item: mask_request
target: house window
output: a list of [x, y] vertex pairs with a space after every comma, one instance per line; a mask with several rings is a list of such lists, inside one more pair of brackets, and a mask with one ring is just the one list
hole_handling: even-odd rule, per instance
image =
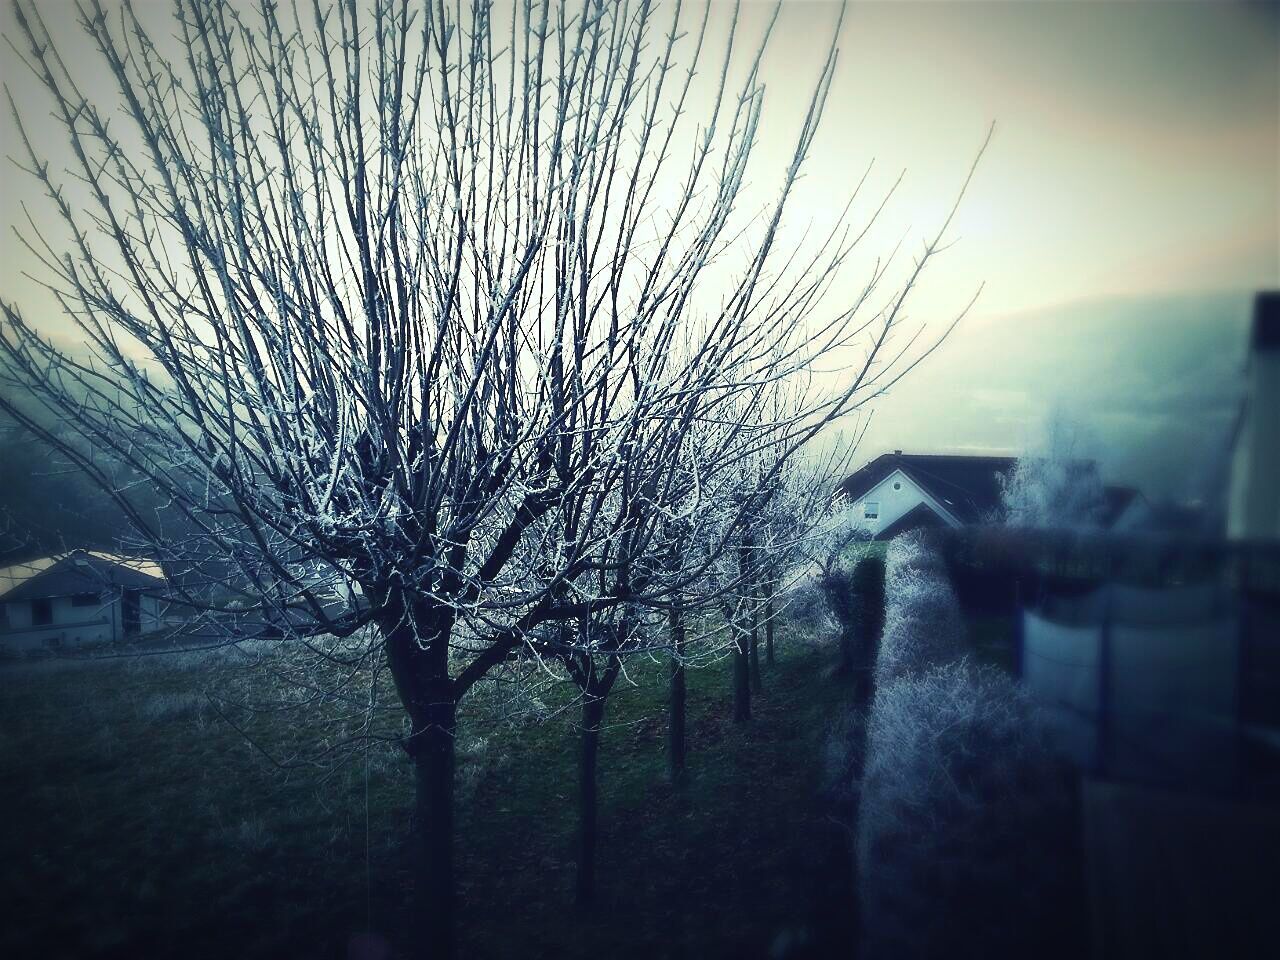
[[879, 513], [879, 503], [874, 501], [868, 501], [864, 503], [864, 518], [870, 520], [878, 519]]
[[899, 482], [894, 482], [893, 487], [894, 490], [896, 491], [901, 489], [901, 483]]
[[79, 593], [72, 595], [71, 601], [73, 606], [78, 607], [85, 607], [98, 605], [100, 601], [100, 594], [93, 592]]
[[31, 610], [32, 624], [36, 626], [48, 625], [53, 623], [53, 611], [51, 597], [31, 600]]

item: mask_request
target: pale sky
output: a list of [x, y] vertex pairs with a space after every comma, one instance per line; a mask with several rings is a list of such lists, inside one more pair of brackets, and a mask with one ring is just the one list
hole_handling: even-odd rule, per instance
[[[877, 162], [873, 182], [885, 187], [904, 169], [904, 186], [881, 226], [878, 250], [909, 228], [916, 237], [937, 225], [993, 120], [997, 131], [954, 227], [962, 241], [938, 263], [914, 307], [916, 317], [945, 319], [984, 281], [985, 291], [969, 320], [919, 374], [918, 397], [935, 374], [962, 392], [976, 348], [988, 328], [1089, 315], [1089, 305], [1224, 293], [1239, 307], [1242, 293], [1280, 283], [1280, 6], [1226, 2], [999, 2], [851, 2], [840, 38], [840, 61], [825, 120], [792, 215], [827, 218], [870, 160]], [[763, 181], [787, 160], [791, 133], [814, 79], [838, 10], [832, 2], [787, 2], [764, 69], [768, 92], [756, 175]], [[972, 413], [941, 436], [926, 429], [919, 403], [904, 408], [893, 395], [881, 403], [868, 453], [879, 447], [1017, 448], [1028, 440], [1009, 429], [1006, 442], [958, 395], [949, 406]], [[42, 297], [20, 275], [32, 262], [10, 235], [31, 192], [29, 179], [10, 169], [3, 178], [0, 296], [37, 308]], [[2, 77], [34, 124], [46, 108], [32, 97], [33, 85], [6, 50]], [[1022, 389], [1024, 422], [1049, 402], [1031, 381], [1019, 387], [1015, 370], [1011, 395]], [[743, 31], [760, 30], [771, 5], [752, 1], [744, 9]], [[47, 17], [71, 33], [72, 4], [50, 0]], [[1241, 321], [1232, 313], [1223, 350], [1236, 351]], [[13, 125], [6, 113], [0, 128], [5, 154], [14, 154]], [[717, 3], [713, 17], [722, 32], [729, 21], [729, 4]], [[6, 34], [14, 34], [13, 13], [7, 3], [1, 16]]]
[[[1280, 8], [1276, 4], [1139, 2], [962, 3], [853, 3], [841, 37], [841, 63], [832, 102], [809, 172], [807, 201], [819, 212], [833, 190], [874, 156], [884, 175], [906, 169], [905, 191], [887, 217], [893, 228], [933, 226], [958, 185], [989, 122], [998, 129], [954, 225], [961, 241], [936, 267], [914, 311], [944, 320], [980, 280], [986, 287], [973, 312], [940, 350], [877, 405], [857, 462], [887, 450], [1017, 453], [1036, 445], [1046, 417], [1063, 414], [1091, 437], [1108, 479], [1136, 484], [1154, 496], [1205, 497], [1219, 469], [1238, 404], [1252, 291], [1280, 286]], [[816, 66], [816, 42], [835, 17], [832, 4], [790, 4], [774, 55], [794, 69], [774, 69], [775, 97], [797, 103]]]
[[[903, 224], [932, 225], [959, 182], [989, 123], [998, 130], [955, 226], [964, 240], [952, 258], [956, 278], [980, 276], [988, 284], [977, 315], [1002, 315], [1061, 303], [1118, 295], [1252, 288], [1280, 281], [1280, 19], [1275, 5], [1153, 2], [1052, 2], [852, 3], [842, 34], [840, 67], [824, 127], [808, 175], [819, 199], [873, 156], [884, 173], [906, 169], [905, 195], [890, 215]], [[831, 3], [795, 3], [786, 10], [768, 74], [772, 97], [797, 104], [816, 67], [817, 46], [835, 15]], [[963, 281], [934, 279], [934, 286], [956, 297]], [[768, 5], [754, 4], [751, 11], [762, 17]]]

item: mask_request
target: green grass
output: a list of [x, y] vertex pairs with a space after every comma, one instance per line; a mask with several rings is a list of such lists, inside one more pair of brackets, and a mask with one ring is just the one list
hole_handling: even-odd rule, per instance
[[[279, 755], [341, 739], [344, 708], [329, 702], [246, 720], [257, 748], [194, 696], [208, 681], [202, 669], [177, 669], [153, 658], [69, 667], [17, 666], [0, 671], [0, 811], [6, 827], [0, 852], [2, 895], [12, 919], [0, 937], [0, 956], [345, 957], [351, 936], [368, 930], [404, 951], [412, 880], [405, 849], [412, 794], [411, 770], [393, 746], [370, 749], [368, 780], [364, 764], [280, 770], [257, 747]], [[763, 956], [780, 936], [807, 936], [847, 952], [847, 854], [822, 793], [822, 747], [827, 730], [845, 710], [847, 691], [827, 676], [833, 652], [784, 642], [778, 664], [765, 670], [766, 693], [747, 727], [732, 724], [727, 663], [690, 672], [690, 777], [679, 789], [666, 776], [664, 713], [665, 665], [639, 661], [611, 700], [602, 752], [599, 906], [586, 916], [572, 907], [577, 739], [563, 689], [545, 694], [554, 718], [528, 727], [497, 721], [482, 700], [463, 710], [457, 823], [462, 953], [473, 957]]]

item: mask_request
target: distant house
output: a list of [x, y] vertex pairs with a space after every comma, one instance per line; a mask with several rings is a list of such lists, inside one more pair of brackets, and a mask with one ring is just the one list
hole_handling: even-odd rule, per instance
[[[1002, 478], [1012, 470], [1017, 461], [1014, 457], [928, 454], [906, 454], [898, 450], [875, 458], [841, 483], [842, 494], [854, 505], [856, 523], [876, 540], [886, 540], [908, 530], [926, 527], [956, 527], [993, 520], [1000, 511]], [[1104, 503], [1101, 524], [1108, 528], [1135, 505], [1141, 497], [1129, 487], [1103, 487]], [[1097, 469], [1095, 464], [1087, 463], [1088, 469]]]
[[12, 655], [126, 640], [162, 627], [162, 593], [166, 578], [159, 564], [150, 560], [120, 556], [96, 551], [77, 550], [0, 569], [0, 652]]

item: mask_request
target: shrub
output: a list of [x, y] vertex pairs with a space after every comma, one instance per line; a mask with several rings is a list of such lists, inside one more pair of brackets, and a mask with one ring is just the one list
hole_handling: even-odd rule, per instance
[[865, 719], [856, 711], [842, 711], [827, 728], [823, 742], [822, 761], [822, 783], [824, 790], [845, 794], [860, 777], [862, 743], [865, 739], [864, 734]]
[[875, 681], [877, 688], [940, 663], [952, 661], [963, 654], [964, 626], [958, 602], [938, 555], [928, 549], [921, 538], [905, 534], [891, 542], [885, 564], [885, 619], [875, 671]]
[[886, 613], [886, 621], [876, 662], [875, 679], [878, 688], [903, 677], [955, 659], [963, 654], [964, 627], [954, 594], [942, 583], [902, 601], [890, 601]]
[[885, 585], [885, 560], [881, 555], [870, 554], [860, 559], [853, 570], [851, 587], [854, 593], [860, 600], [858, 625], [864, 636], [878, 637], [884, 621]]
[[863, 956], [894, 958], [950, 955], [1039, 956], [1046, 947], [1063, 949], [1060, 923], [1069, 888], [1071, 817], [1070, 792], [1067, 777], [1040, 730], [1030, 705], [1010, 678], [993, 668], [976, 666], [963, 659], [895, 679], [877, 690], [869, 722], [857, 831], [856, 851], [863, 924]]
[[784, 615], [790, 634], [809, 641], [826, 639], [835, 628], [820, 577], [806, 575], [791, 585], [777, 598], [776, 615]]
[[840, 673], [857, 675], [862, 683], [874, 662], [884, 619], [884, 562], [878, 555], [868, 554], [857, 559], [852, 568], [835, 564], [818, 575], [816, 584], [826, 611], [837, 628], [840, 651]]
[[916, 957], [956, 952], [977, 955], [1041, 955], [1046, 945], [1061, 948], [1070, 939], [1060, 935], [1072, 824], [1068, 773], [1050, 748], [1030, 706], [1012, 679], [994, 668], [973, 666], [963, 655], [964, 627], [959, 605], [940, 555], [923, 535], [895, 538], [886, 554], [886, 618], [876, 665], [876, 690], [870, 713], [859, 793], [856, 850], [865, 956]]
[[552, 709], [538, 696], [528, 696], [519, 702], [513, 715], [515, 724], [519, 727], [524, 728], [534, 727], [546, 722], [552, 715]]
[[886, 589], [891, 592], [903, 582], [924, 577], [945, 577], [945, 564], [935, 536], [922, 529], [901, 534], [890, 541], [885, 556]]

